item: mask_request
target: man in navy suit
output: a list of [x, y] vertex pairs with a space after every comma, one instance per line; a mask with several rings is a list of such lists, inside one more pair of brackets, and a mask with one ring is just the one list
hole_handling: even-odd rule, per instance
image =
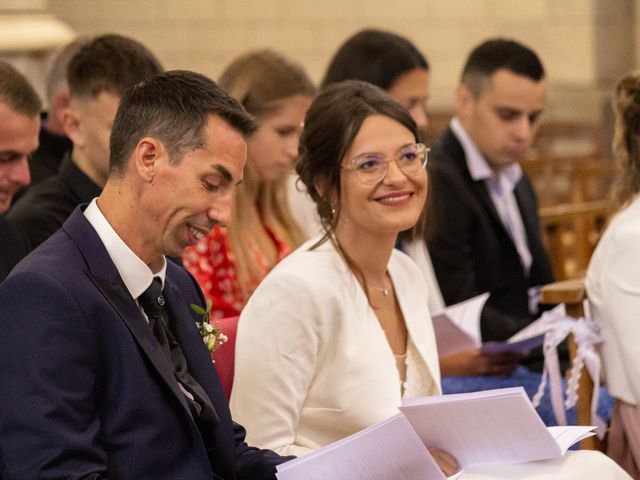
[[[193, 245], [215, 225], [229, 222], [232, 190], [241, 179], [247, 151], [246, 137], [256, 128], [252, 119], [235, 100], [205, 77], [191, 72], [176, 71], [152, 77], [124, 93], [110, 137], [110, 175], [101, 195], [88, 205], [77, 208], [61, 229], [25, 258], [0, 287], [0, 386], [0, 477], [4, 479], [60, 478], [187, 479], [275, 479], [275, 466], [285, 460], [272, 452], [251, 448], [244, 443], [245, 429], [232, 422], [224, 393], [195, 322], [199, 320], [189, 305], [206, 303], [192, 276], [165, 259], [165, 255], [178, 255], [187, 245]], [[143, 302], [147, 289], [160, 284], [162, 292], [153, 296], [164, 309], [159, 324]], [[155, 329], [162, 324], [162, 338]]]
[[[542, 243], [537, 213], [537, 200], [531, 184], [519, 163], [532, 142], [545, 104], [546, 85], [543, 67], [537, 55], [529, 48], [515, 41], [504, 39], [491, 39], [475, 47], [466, 62], [456, 94], [456, 114], [447, 131], [432, 145], [429, 159], [430, 191], [428, 247], [445, 303], [453, 304], [484, 292], [491, 293], [480, 318], [483, 341], [505, 340], [528, 324], [539, 314], [537, 302], [539, 287], [553, 280], [549, 259]], [[539, 358], [532, 358], [535, 367], [540, 367]]]

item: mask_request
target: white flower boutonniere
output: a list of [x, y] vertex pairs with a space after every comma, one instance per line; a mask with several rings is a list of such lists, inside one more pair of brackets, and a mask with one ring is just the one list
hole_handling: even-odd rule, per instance
[[221, 345], [227, 341], [227, 336], [223, 333], [220, 328], [211, 324], [209, 315], [212, 307], [212, 301], [208, 299], [205, 308], [195, 304], [191, 304], [191, 309], [198, 315], [202, 315], [202, 320], [199, 322], [195, 322], [198, 329], [209, 352], [213, 352]]

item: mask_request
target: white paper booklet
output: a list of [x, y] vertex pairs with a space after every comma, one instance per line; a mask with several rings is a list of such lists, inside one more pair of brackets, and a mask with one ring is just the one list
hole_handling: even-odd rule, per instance
[[545, 427], [522, 387], [509, 388], [469, 393], [407, 399], [400, 408], [424, 444], [433, 447], [441, 448], [455, 456], [463, 469], [474, 465], [516, 463], [561, 457], [574, 443], [593, 434], [594, 427]]
[[509, 351], [516, 352], [520, 352], [533, 349], [542, 345], [547, 331], [553, 328], [553, 321], [550, 320], [556, 316], [564, 316], [566, 313], [564, 304], [560, 304], [548, 312], [544, 313], [541, 317], [531, 323], [504, 342], [487, 343], [482, 345], [482, 350], [486, 352], [504, 352]]
[[448, 307], [441, 313], [432, 315], [432, 321], [434, 328], [439, 355], [443, 356], [447, 356], [481, 347], [480, 314], [489, 296], [488, 292], [480, 295], [454, 305]]
[[392, 478], [401, 478], [405, 480], [422, 480], [427, 479], [444, 480], [445, 477], [433, 459], [428, 453], [416, 433], [401, 413], [387, 420], [309, 454], [277, 466], [277, 479], [282, 480], [385, 480]]
[[[516, 352], [525, 352], [543, 345], [545, 332], [552, 326], [547, 322], [543, 322], [541, 318], [536, 320], [504, 342], [498, 342], [482, 343], [480, 323], [481, 312], [489, 296], [488, 292], [448, 307], [442, 313], [431, 315], [434, 328], [439, 355], [447, 356], [478, 348], [487, 353]], [[551, 312], [562, 310], [564, 305], [559, 305]]]

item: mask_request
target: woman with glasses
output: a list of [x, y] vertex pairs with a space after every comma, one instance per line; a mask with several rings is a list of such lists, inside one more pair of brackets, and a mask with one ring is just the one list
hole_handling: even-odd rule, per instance
[[[248, 429], [247, 442], [285, 454], [301, 455], [336, 441], [397, 414], [402, 398], [440, 394], [440, 376], [436, 347], [426, 299], [424, 278], [413, 262], [394, 247], [399, 232], [411, 228], [419, 218], [427, 192], [427, 148], [419, 142], [416, 124], [406, 110], [380, 89], [364, 82], [348, 81], [327, 87], [316, 99], [306, 114], [297, 170], [317, 206], [326, 233], [306, 243], [277, 265], [257, 288], [241, 314], [236, 341], [235, 375], [231, 399], [232, 416]], [[601, 454], [587, 454], [572, 462], [584, 466], [598, 478], [627, 478]], [[436, 449], [429, 449], [445, 474], [450, 475], [458, 468], [453, 456]], [[558, 460], [558, 469], [564, 478], [581, 478], [570, 474], [573, 467]], [[542, 462], [548, 473], [556, 467]], [[486, 479], [494, 476], [474, 475], [473, 479]]]
[[306, 116], [297, 171], [317, 206], [326, 234], [308, 241], [274, 268], [253, 294], [242, 313], [237, 334], [235, 373], [231, 404], [238, 421], [247, 422], [252, 441], [276, 449], [279, 453], [300, 455], [341, 438], [395, 414], [403, 396], [440, 394], [438, 361], [435, 340], [424, 293], [424, 279], [409, 258], [394, 248], [398, 232], [413, 227], [420, 214], [427, 194], [427, 148], [419, 142], [415, 123], [404, 109], [380, 89], [364, 82], [350, 81], [328, 87], [312, 105]]

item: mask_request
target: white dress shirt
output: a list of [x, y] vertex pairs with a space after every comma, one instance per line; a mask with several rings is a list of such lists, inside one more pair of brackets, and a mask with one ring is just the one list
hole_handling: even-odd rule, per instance
[[147, 264], [142, 261], [119, 236], [101, 212], [97, 204], [97, 199], [94, 198], [84, 211], [84, 215], [96, 231], [128, 290], [133, 299], [137, 299], [152, 283], [154, 276], [160, 277], [163, 287], [166, 275], [166, 260], [163, 256], [163, 264], [159, 272], [154, 274]]

